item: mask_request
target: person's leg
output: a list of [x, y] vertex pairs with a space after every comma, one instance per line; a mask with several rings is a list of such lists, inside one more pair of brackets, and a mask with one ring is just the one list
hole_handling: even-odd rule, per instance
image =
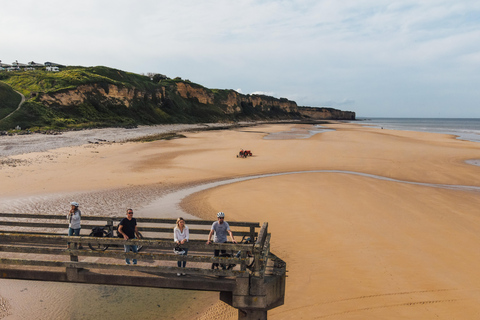
[[[226, 250], [221, 250], [221, 254], [223, 258], [224, 257], [226, 256]], [[225, 270], [227, 265], [225, 264], [220, 264], [220, 267]]]
[[[130, 250], [130, 245], [124, 245], [125, 253], [128, 253]], [[126, 264], [130, 264], [130, 259], [128, 258], [125, 259], [126, 263]]]
[[[132, 252], [134, 253], [138, 253], [138, 249], [137, 245], [132, 245], [131, 248], [132, 248]], [[133, 264], [137, 264], [137, 259], [133, 259]]]
[[[220, 250], [214, 250], [214, 256], [217, 257], [219, 256]], [[219, 264], [217, 263], [213, 263], [212, 268], [212, 269], [218, 267]]]
[[[74, 235], [76, 236], [80, 236], [80, 232], [81, 228], [77, 228], [79, 229], [73, 229]], [[82, 249], [82, 245], [80, 244], [78, 244], [78, 248], [78, 249]], [[75, 244], [76, 245], [77, 247], [77, 244]]]
[[[185, 253], [183, 254], [186, 255], [187, 255], [188, 251], [188, 249], [184, 248]], [[187, 267], [186, 266], [186, 261], [183, 261], [183, 268]]]
[[[74, 231], [73, 229], [69, 227], [68, 230], [68, 236], [73, 236]], [[70, 242], [67, 242], [67, 249], [71, 248], [70, 247]]]

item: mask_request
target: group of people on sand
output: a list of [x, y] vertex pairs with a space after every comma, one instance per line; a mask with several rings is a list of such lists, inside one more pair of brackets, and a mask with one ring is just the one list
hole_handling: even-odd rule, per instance
[[[225, 221], [225, 216], [224, 212], [217, 212], [217, 221], [213, 222], [208, 236], [207, 245], [212, 243], [212, 235], [214, 243], [227, 243], [227, 235], [229, 235], [233, 243], [237, 243], [229, 226], [228, 222]], [[133, 216], [133, 209], [127, 209], [126, 217], [122, 219], [118, 227], [118, 233], [126, 240], [140, 238], [136, 220]], [[174, 230], [174, 241], [177, 246], [175, 252], [178, 254], [186, 255], [189, 249], [180, 247], [189, 241], [189, 229], [184, 219], [180, 216], [176, 222]], [[71, 208], [67, 216], [69, 223], [68, 236], [79, 236], [81, 228], [81, 213], [78, 202], [71, 202]], [[130, 251], [137, 254], [138, 250], [136, 245], [124, 245], [126, 254]], [[178, 268], [186, 268], [186, 261], [177, 261]], [[214, 256], [219, 256], [221, 251], [222, 255], [227, 252], [224, 250], [214, 250]], [[130, 265], [130, 258], [125, 259], [127, 265]], [[132, 259], [133, 264], [137, 265], [137, 259]], [[177, 276], [185, 275], [185, 273], [177, 273]], [[218, 264], [213, 264], [213, 267], [218, 267]], [[81, 244], [77, 248], [82, 249]], [[70, 242], [67, 247], [70, 248]]]

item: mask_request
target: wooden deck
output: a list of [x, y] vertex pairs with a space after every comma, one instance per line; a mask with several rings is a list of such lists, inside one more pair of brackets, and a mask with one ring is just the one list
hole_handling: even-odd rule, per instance
[[[189, 220], [190, 241], [184, 247], [189, 249], [188, 255], [174, 255], [173, 229], [176, 221], [172, 219], [159, 219], [137, 218], [138, 227], [144, 238], [131, 240], [116, 237], [115, 227], [123, 217], [82, 217], [82, 229], [80, 237], [70, 237], [65, 235], [68, 224], [65, 216], [52, 215], [0, 213], [0, 274], [1, 278], [85, 283], [111, 285], [121, 285], [192, 290], [219, 291], [221, 299], [239, 310], [239, 319], [267, 319], [267, 310], [283, 304], [285, 287], [286, 265], [282, 260], [270, 252], [270, 236], [267, 223], [262, 224], [249, 222], [228, 222], [236, 239], [249, 238], [255, 240], [248, 244], [205, 244], [212, 221], [198, 220]], [[93, 227], [103, 227], [114, 232], [115, 237], [88, 237]], [[124, 253], [124, 244], [135, 244], [143, 247], [139, 253]], [[213, 257], [213, 249], [226, 250], [233, 257]], [[212, 263], [219, 263], [224, 266], [235, 265], [232, 269], [211, 269]], [[110, 245], [106, 251], [91, 250], [89, 244], [96, 249], [100, 243]], [[125, 265], [126, 257], [139, 260], [137, 265]], [[187, 268], [177, 268], [178, 260], [187, 261]], [[177, 277], [177, 273], [186, 273], [186, 276]], [[66, 248], [69, 241], [71, 248]], [[80, 244], [83, 248], [77, 249]]]

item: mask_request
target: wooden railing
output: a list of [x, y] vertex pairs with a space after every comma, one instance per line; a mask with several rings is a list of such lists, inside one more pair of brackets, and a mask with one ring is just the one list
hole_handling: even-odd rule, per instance
[[[144, 235], [143, 239], [126, 240], [116, 237], [115, 229], [122, 217], [83, 216], [81, 237], [66, 236], [68, 224], [65, 216], [57, 215], [0, 213], [0, 253], [0, 264], [22, 266], [110, 269], [122, 270], [135, 268], [135, 270], [148, 272], [173, 273], [186, 272], [191, 275], [212, 275], [233, 277], [246, 273], [256, 277], [264, 277], [270, 253], [269, 242], [270, 236], [267, 232], [268, 223], [264, 223], [258, 232], [259, 224], [250, 222], [228, 222], [236, 239], [247, 237], [257, 240], [249, 244], [206, 244], [206, 239], [213, 221], [197, 220], [189, 220], [190, 241], [181, 247], [189, 248], [188, 255], [174, 255], [173, 229], [176, 219], [137, 218], [138, 229]], [[87, 237], [93, 227], [105, 227], [113, 233], [114, 237]], [[124, 253], [123, 245], [139, 245], [144, 248], [138, 253]], [[216, 249], [232, 253], [232, 257], [213, 257], [212, 251]], [[90, 250], [88, 244], [95, 246], [99, 244], [108, 244], [109, 248], [105, 251]], [[218, 263], [225, 266], [237, 265], [230, 269], [211, 270], [212, 263]], [[124, 258], [136, 259], [140, 262], [135, 266], [125, 265]], [[176, 261], [188, 261], [186, 269], [176, 267]], [[67, 249], [68, 242], [82, 245], [84, 249], [77, 249], [74, 245]], [[96, 257], [95, 262], [91, 262], [87, 257]], [[70, 259], [63, 259], [62, 256]]]

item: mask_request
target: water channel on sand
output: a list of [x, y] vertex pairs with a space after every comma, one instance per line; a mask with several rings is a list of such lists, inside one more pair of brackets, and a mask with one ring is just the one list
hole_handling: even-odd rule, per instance
[[[211, 294], [191, 291], [92, 285], [8, 280], [2, 279], [0, 283], [0, 295], [8, 300], [13, 314], [4, 318], [9, 320], [31, 318], [34, 313], [36, 319], [82, 319], [108, 316], [108, 318], [136, 318], [149, 319], [168, 318], [167, 312], [174, 313], [183, 308], [191, 308], [195, 310], [203, 307], [199, 297]], [[89, 203], [93, 207], [100, 203], [112, 210], [104, 212], [120, 212], [113, 207], [118, 198], [137, 199], [138, 204], [132, 204], [136, 209], [136, 214], [141, 217], [174, 218], [182, 216], [186, 219], [199, 219], [194, 216], [185, 212], [181, 209], [180, 204], [184, 198], [197, 192], [233, 183], [282, 175], [319, 173], [349, 174], [398, 183], [405, 183], [429, 187], [480, 192], [480, 187], [470, 186], [435, 184], [399, 180], [391, 178], [351, 171], [331, 170], [314, 170], [312, 171], [300, 171], [255, 175], [206, 183], [168, 192], [158, 197], [158, 192], [140, 189], [136, 191], [130, 188], [120, 192], [97, 193], [86, 196], [84, 203]], [[5, 212], [9, 212], [8, 208], [14, 208], [16, 212], [51, 212], [53, 207], [58, 212], [63, 212], [65, 205], [73, 195], [64, 195], [60, 197], [32, 197], [32, 199], [14, 199], [2, 202], [0, 209]], [[305, 138], [319, 132], [304, 133], [295, 131], [291, 133], [298, 138]], [[280, 133], [274, 139], [285, 138], [285, 132], [282, 138]], [[218, 297], [218, 293], [211, 293], [213, 298]]]

